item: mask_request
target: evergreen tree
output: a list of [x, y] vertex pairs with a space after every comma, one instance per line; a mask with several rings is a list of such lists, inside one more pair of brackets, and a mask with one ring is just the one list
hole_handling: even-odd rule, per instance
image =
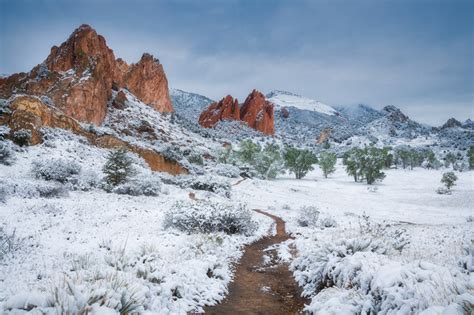
[[234, 152], [231, 145], [230, 144], [226, 146], [219, 152], [218, 157], [218, 162], [220, 163], [229, 164], [233, 164], [235, 161], [234, 156]]
[[449, 191], [450, 189], [451, 191], [451, 187], [453, 187], [458, 178], [457, 177], [454, 173], [455, 172], [447, 172], [442, 175], [441, 183], [443, 183]]
[[108, 156], [107, 161], [103, 167], [103, 171], [106, 175], [106, 182], [112, 186], [116, 186], [127, 182], [130, 177], [134, 176], [136, 172], [133, 166], [133, 162], [131, 158], [128, 154], [126, 148], [121, 148], [111, 152]]
[[286, 149], [284, 156], [286, 168], [292, 173], [294, 173], [297, 179], [301, 179], [310, 171], [314, 169], [313, 165], [317, 163], [318, 161], [315, 155], [310, 151], [305, 149], [303, 150], [292, 147]]
[[327, 178], [329, 174], [330, 174], [334, 173], [335, 169], [335, 165], [337, 160], [337, 158], [336, 154], [327, 152], [322, 152], [319, 157], [319, 165], [322, 171], [325, 178]]

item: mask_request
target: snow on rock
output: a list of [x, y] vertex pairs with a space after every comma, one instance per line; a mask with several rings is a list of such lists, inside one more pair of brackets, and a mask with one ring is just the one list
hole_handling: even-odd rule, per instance
[[337, 115], [338, 111], [332, 107], [321, 102], [288, 92], [275, 90], [267, 94], [267, 99], [278, 107], [295, 107], [304, 110], [315, 111], [323, 114], [330, 115]]

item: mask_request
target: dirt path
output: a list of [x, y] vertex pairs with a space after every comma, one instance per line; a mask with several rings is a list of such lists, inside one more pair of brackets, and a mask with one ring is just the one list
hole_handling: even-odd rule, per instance
[[229, 294], [222, 303], [212, 307], [205, 308], [205, 314], [297, 314], [301, 311], [306, 300], [300, 297], [301, 292], [286, 265], [278, 262], [275, 250], [265, 251], [269, 246], [280, 243], [290, 238], [285, 229], [285, 223], [282, 219], [278, 217], [259, 210], [253, 210], [259, 213], [271, 217], [276, 223], [277, 234], [273, 236], [267, 236], [256, 242], [247, 246], [243, 255], [237, 267], [234, 280], [229, 287]]

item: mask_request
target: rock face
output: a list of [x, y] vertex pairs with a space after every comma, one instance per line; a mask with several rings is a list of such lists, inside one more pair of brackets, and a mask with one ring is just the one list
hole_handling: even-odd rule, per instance
[[329, 140], [330, 137], [332, 132], [332, 128], [328, 127], [329, 128], [326, 128], [320, 133], [316, 143], [319, 144], [321, 144]]
[[11, 113], [0, 115], [0, 120], [9, 126], [12, 134], [18, 130], [29, 130], [32, 136], [30, 144], [34, 145], [43, 142], [43, 135], [41, 131], [41, 127], [46, 127], [66, 129], [76, 134], [83, 136], [88, 139], [91, 144], [105, 148], [113, 148], [124, 147], [142, 157], [147, 163], [151, 170], [167, 172], [174, 175], [185, 173], [189, 171], [175, 161], [167, 159], [161, 154], [153, 150], [140, 147], [129, 143], [110, 135], [98, 135], [82, 128], [78, 121], [74, 119], [57, 109], [44, 104], [41, 100], [36, 97], [28, 96], [21, 96], [15, 98], [10, 105]]
[[388, 105], [383, 108], [381, 112], [382, 114], [386, 115], [389, 120], [393, 122], [407, 122], [410, 118], [404, 114], [400, 109], [392, 105]]
[[219, 121], [224, 120], [240, 120], [240, 110], [238, 100], [229, 95], [228, 95], [222, 99], [218, 102], [213, 103], [205, 110], [201, 114], [199, 118], [199, 124], [206, 128], [211, 128], [215, 126]]
[[173, 109], [169, 94], [168, 86], [168, 82], [162, 66], [152, 55], [145, 53], [138, 63], [131, 65], [124, 77], [123, 86], [127, 88], [131, 93], [138, 97], [141, 101], [150, 105], [156, 110], [162, 112], [172, 112]]
[[248, 126], [265, 134], [270, 135], [274, 135], [274, 115], [273, 104], [267, 101], [266, 100], [264, 95], [257, 90], [253, 90], [240, 109], [238, 101], [229, 95], [218, 102], [213, 103], [200, 114], [199, 121], [200, 125], [206, 128], [213, 128], [220, 120], [238, 120], [246, 122]]
[[53, 46], [49, 55], [44, 62], [36, 66], [28, 73], [15, 74], [0, 81], [0, 98], [8, 98], [18, 93], [48, 97], [55, 106], [68, 116], [83, 122], [87, 122], [99, 125], [105, 118], [107, 111], [107, 104], [112, 95], [112, 88], [127, 87], [141, 100], [159, 111], [168, 112], [173, 110], [168, 92], [168, 84], [162, 65], [149, 54], [144, 54], [139, 62], [130, 66], [120, 58], [116, 60], [113, 51], [108, 47], [104, 38], [88, 25], [80, 25], [60, 47]]
[[247, 97], [241, 109], [241, 120], [247, 122], [248, 126], [261, 132], [268, 135], [273, 135], [275, 130], [274, 129], [274, 111], [273, 104], [267, 101], [262, 93], [254, 89], [251, 94]]
[[462, 123], [454, 118], [449, 118], [446, 123], [440, 128], [442, 129], [453, 128], [458, 127], [462, 127]]

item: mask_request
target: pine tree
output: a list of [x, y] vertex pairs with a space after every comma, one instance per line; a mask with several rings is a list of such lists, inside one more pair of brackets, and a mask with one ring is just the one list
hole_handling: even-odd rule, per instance
[[317, 163], [318, 161], [315, 155], [311, 151], [307, 150], [302, 150], [292, 147], [286, 149], [284, 156], [286, 169], [287, 168], [291, 173], [295, 173], [296, 179], [300, 179], [304, 177], [308, 172], [314, 169], [313, 165]]
[[322, 152], [319, 157], [319, 165], [321, 169], [323, 172], [324, 177], [327, 178], [329, 174], [330, 174], [334, 173], [335, 169], [335, 165], [337, 160], [337, 158], [336, 154], [327, 152]]
[[107, 161], [103, 167], [103, 171], [106, 175], [106, 182], [112, 186], [116, 186], [127, 182], [129, 178], [134, 176], [136, 172], [133, 166], [133, 162], [131, 158], [128, 154], [126, 148], [121, 148], [111, 152], [108, 156]]

